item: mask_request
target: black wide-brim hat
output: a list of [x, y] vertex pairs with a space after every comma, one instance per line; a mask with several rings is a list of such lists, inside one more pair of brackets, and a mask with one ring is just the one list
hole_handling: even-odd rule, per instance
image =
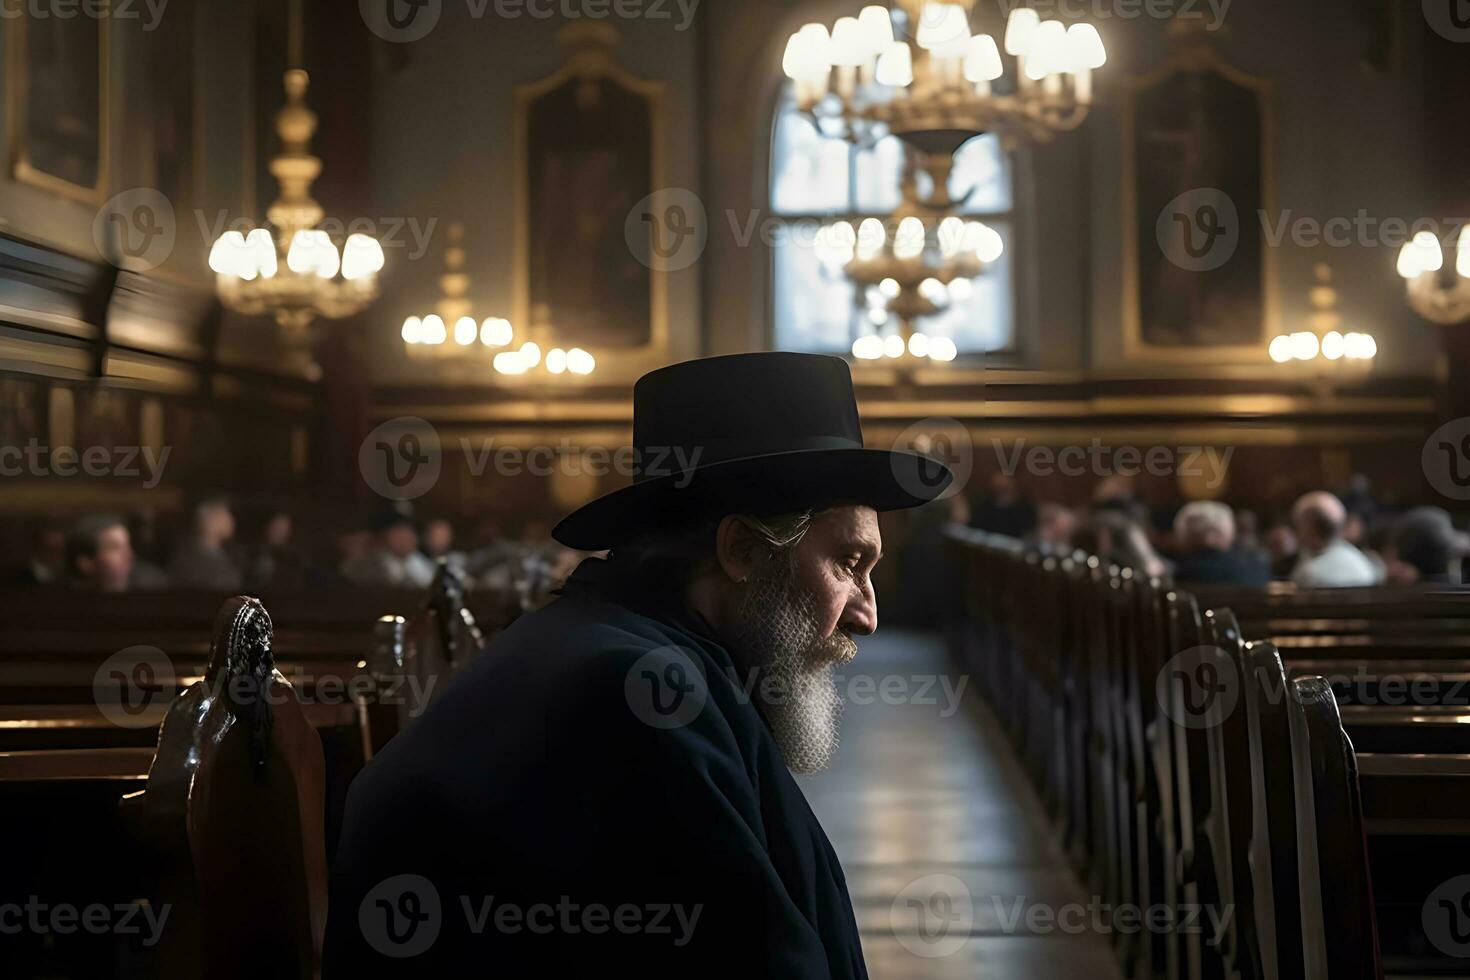
[[649, 531], [733, 513], [772, 515], [843, 503], [868, 505], [881, 512], [914, 507], [939, 497], [954, 479], [951, 471], [939, 461], [916, 453], [865, 448], [849, 366], [840, 357], [792, 352], [764, 352], [703, 358], [672, 365], [643, 375], [634, 388], [634, 476], [632, 484], [591, 501], [561, 520], [551, 534], [567, 547], [591, 551], [611, 549]]

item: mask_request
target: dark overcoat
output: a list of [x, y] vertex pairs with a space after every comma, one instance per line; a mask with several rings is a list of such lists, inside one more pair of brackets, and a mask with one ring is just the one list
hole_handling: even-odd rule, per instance
[[840, 864], [729, 657], [702, 616], [649, 595], [609, 594], [607, 561], [587, 559], [559, 599], [511, 625], [432, 706], [367, 765], [351, 788], [332, 879], [324, 968], [326, 980], [386, 976], [479, 977], [631, 975], [641, 977], [866, 978], [853, 911]]

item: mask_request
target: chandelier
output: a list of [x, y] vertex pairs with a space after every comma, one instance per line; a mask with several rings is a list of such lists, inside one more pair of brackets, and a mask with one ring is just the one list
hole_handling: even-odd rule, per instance
[[464, 228], [458, 221], [447, 229], [448, 245], [444, 253], [445, 271], [440, 277], [441, 297], [435, 306], [435, 312], [422, 317], [414, 315], [406, 318], [400, 331], [409, 356], [418, 359], [435, 359], [477, 357], [487, 348], [505, 348], [513, 342], [513, 327], [508, 319], [492, 317], [478, 323], [471, 314], [473, 306], [465, 297], [470, 283], [470, 276], [465, 272]]
[[1314, 269], [1317, 284], [1309, 291], [1309, 301], [1313, 310], [1308, 319], [1309, 329], [1278, 335], [1271, 342], [1268, 349], [1269, 356], [1275, 363], [1309, 362], [1322, 373], [1367, 373], [1377, 352], [1376, 341], [1370, 333], [1357, 331], [1345, 332], [1341, 331], [1342, 317], [1336, 310], [1337, 294], [1331, 285], [1332, 270], [1328, 264], [1318, 262]]
[[1470, 224], [1460, 227], [1456, 244], [1456, 259], [1450, 283], [1445, 283], [1443, 249], [1438, 238], [1430, 231], [1420, 231], [1401, 248], [1397, 263], [1397, 271], [1407, 282], [1407, 300], [1412, 309], [1427, 320], [1440, 324], [1457, 324], [1470, 318]]
[[378, 296], [378, 274], [385, 264], [382, 246], [368, 234], [348, 234], [340, 252], [326, 230], [319, 228], [325, 212], [310, 195], [310, 187], [322, 170], [321, 160], [309, 153], [309, 144], [317, 126], [317, 117], [304, 102], [309, 82], [307, 72], [293, 68], [284, 74], [286, 102], [275, 121], [283, 150], [271, 160], [269, 168], [279, 185], [279, 197], [267, 208], [267, 227], [226, 231], [212, 246], [208, 264], [217, 276], [217, 292], [224, 307], [246, 315], [272, 314], [290, 338], [301, 340], [316, 317], [334, 319], [352, 315], [367, 307]]
[[[894, 214], [892, 233], [882, 220], [869, 217], [856, 226], [846, 220], [827, 225], [817, 233], [816, 254], [826, 270], [842, 273], [856, 285], [865, 318], [874, 331], [856, 338], [851, 348], [857, 359], [899, 358], [906, 355], [938, 361], [952, 361], [958, 352], [952, 339], [941, 336], [929, 336], [915, 329], [915, 321], [945, 312], [953, 302], [965, 301], [973, 288], [972, 279], [1003, 254], [1001, 235], [981, 222], [924, 212], [923, 205], [908, 205]], [[882, 335], [878, 332], [896, 318], [898, 328]]]
[[[1000, 44], [991, 34], [972, 34], [968, 18], [976, 0], [936, 3], [923, 0], [898, 0], [898, 11], [875, 5], [865, 7], [857, 17], [841, 17], [831, 29], [813, 22], [790, 37], [783, 60], [784, 73], [793, 80], [797, 106], [823, 134], [869, 145], [889, 132], [911, 142], [922, 133], [952, 149], [977, 133], [996, 132], [1007, 150], [1026, 142], [1043, 142], [1082, 123], [1093, 100], [1092, 71], [1106, 63], [1106, 52], [1096, 28], [1086, 22], [1065, 26], [1058, 20], [1042, 20], [1034, 9], [1019, 6], [1011, 11]], [[896, 24], [905, 40], [895, 39]]]

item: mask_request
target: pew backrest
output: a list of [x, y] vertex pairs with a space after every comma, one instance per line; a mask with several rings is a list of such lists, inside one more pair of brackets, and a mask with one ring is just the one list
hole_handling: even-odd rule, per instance
[[323, 824], [324, 767], [321, 743], [288, 680], [273, 666], [271, 618], [258, 600], [238, 596], [225, 602], [215, 621], [206, 675], [176, 699], [164, 720], [143, 797], [129, 804], [138, 811], [137, 824], [158, 857], [157, 900], [171, 917], [157, 952], [161, 976], [311, 980], [318, 966], [326, 907], [326, 866]]

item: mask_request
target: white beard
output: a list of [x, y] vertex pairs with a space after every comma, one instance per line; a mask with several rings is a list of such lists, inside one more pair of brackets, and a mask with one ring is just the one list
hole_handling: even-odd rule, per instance
[[805, 775], [822, 771], [830, 764], [839, 743], [839, 723], [844, 701], [837, 692], [833, 674], [836, 666], [849, 662], [856, 654], [856, 643], [840, 628], [825, 639], [819, 632], [812, 597], [796, 585], [794, 569], [787, 565], [752, 581], [738, 611], [735, 650], [743, 668], [753, 673], [752, 694], [791, 772]]

